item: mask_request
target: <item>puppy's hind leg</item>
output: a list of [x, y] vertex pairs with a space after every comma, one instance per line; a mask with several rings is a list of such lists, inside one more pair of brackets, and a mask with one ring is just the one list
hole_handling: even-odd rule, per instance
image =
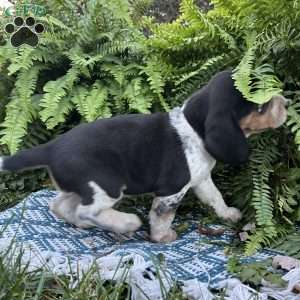
[[65, 220], [67, 223], [72, 224], [78, 227], [83, 228], [90, 228], [96, 226], [92, 223], [87, 221], [80, 220], [76, 215], [76, 210], [78, 206], [81, 202], [81, 200], [80, 196], [74, 193], [70, 193], [60, 192], [58, 196], [49, 203], [49, 207], [52, 212], [59, 218]]
[[136, 231], [142, 224], [140, 220], [137, 215], [120, 212], [112, 208], [123, 196], [121, 189], [119, 197], [115, 198], [110, 197], [97, 183], [91, 181], [85, 189], [85, 196], [87, 197], [91, 194], [91, 199], [79, 204], [76, 209], [76, 217], [80, 220], [84, 222], [89, 222], [102, 229], [122, 234], [126, 233], [130, 233]]
[[111, 231], [120, 234], [132, 233], [136, 231], [142, 224], [142, 223], [138, 216], [134, 214], [126, 213], [118, 211], [114, 209], [110, 208], [111, 209], [106, 209], [101, 211], [95, 216], [86, 216], [84, 221], [88, 221], [92, 223], [101, 229]]

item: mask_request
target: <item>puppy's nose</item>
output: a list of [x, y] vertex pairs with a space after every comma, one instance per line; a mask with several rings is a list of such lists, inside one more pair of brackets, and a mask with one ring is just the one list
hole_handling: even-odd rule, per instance
[[273, 101], [280, 101], [285, 107], [289, 105], [291, 103], [291, 99], [288, 99], [283, 96], [279, 95], [271, 97], [273, 98]]
[[283, 98], [285, 99], [284, 103], [285, 107], [289, 106], [292, 102], [292, 99]]

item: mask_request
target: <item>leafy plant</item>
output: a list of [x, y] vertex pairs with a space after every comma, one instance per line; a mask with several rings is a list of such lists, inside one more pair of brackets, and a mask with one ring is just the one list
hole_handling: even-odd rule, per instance
[[295, 230], [292, 230], [289, 234], [281, 238], [277, 239], [278, 240], [271, 244], [273, 248], [284, 253], [289, 256], [291, 256], [295, 258], [300, 259], [300, 254], [299, 250], [300, 246], [300, 235], [299, 231]]
[[115, 113], [134, 112], [148, 113], [155, 102], [163, 108], [168, 108], [163, 96], [164, 79], [160, 73], [159, 66], [153, 61], [142, 57], [144, 36], [135, 28], [131, 19], [131, 8], [126, 0], [116, 0], [108, 2], [103, 0], [85, 1], [80, 8], [74, 0], [64, 4], [59, 1], [42, 2], [47, 8], [49, 14], [38, 20], [44, 23], [48, 30], [41, 36], [39, 46], [35, 48], [24, 45], [18, 49], [12, 48], [8, 42], [0, 48], [0, 61], [2, 68], [6, 68], [10, 78], [15, 78], [14, 86], [10, 94], [10, 100], [6, 108], [6, 116], [3, 124], [1, 143], [6, 144], [12, 154], [19, 148], [24, 137], [28, 131], [28, 125], [37, 120], [41, 120], [49, 130], [53, 129], [66, 122], [67, 118], [75, 109], [84, 121], [92, 121], [98, 118], [108, 117]]
[[244, 283], [252, 285], [250, 286], [258, 287], [262, 284], [262, 280], [265, 280], [280, 287], [284, 287], [287, 283], [281, 278], [282, 274], [276, 272], [270, 268], [271, 264], [271, 260], [267, 260], [262, 262], [242, 263], [238, 258], [233, 256], [229, 258], [227, 268], [228, 271], [233, 274], [240, 279]]
[[283, 93], [281, 88], [282, 84], [279, 80], [274, 74], [274, 71], [271, 65], [267, 64], [260, 65], [255, 68], [254, 65], [254, 61], [256, 58], [255, 53], [258, 46], [255, 40], [257, 35], [253, 34], [245, 40], [249, 47], [244, 56], [234, 71], [233, 78], [235, 80], [235, 84], [236, 88], [240, 91], [245, 98], [250, 101], [255, 103], [262, 104], [267, 102], [274, 96]]

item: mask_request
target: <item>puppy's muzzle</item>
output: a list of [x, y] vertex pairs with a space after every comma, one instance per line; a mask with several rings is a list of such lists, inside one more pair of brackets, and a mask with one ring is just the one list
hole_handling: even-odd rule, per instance
[[289, 103], [289, 100], [285, 98], [282, 96], [273, 96], [270, 102], [270, 108], [273, 119], [273, 128], [277, 128], [281, 126], [286, 122], [287, 118], [287, 111], [286, 107]]

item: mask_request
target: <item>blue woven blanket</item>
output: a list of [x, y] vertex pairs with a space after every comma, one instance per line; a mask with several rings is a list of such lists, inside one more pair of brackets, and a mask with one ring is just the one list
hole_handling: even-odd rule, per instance
[[[214, 237], [209, 237], [200, 234], [195, 221], [189, 219], [189, 227], [177, 240], [170, 244], [158, 244], [152, 243], [145, 239], [146, 233], [143, 229], [135, 234], [132, 239], [125, 239], [121, 242], [117, 240], [115, 234], [97, 229], [80, 229], [68, 224], [54, 216], [48, 209], [48, 203], [57, 195], [54, 191], [43, 190], [32, 194], [16, 206], [0, 213], [0, 227], [5, 226], [6, 228], [0, 237], [0, 248], [8, 244], [13, 238], [17, 245], [22, 245], [32, 250], [35, 255], [39, 255], [46, 260], [49, 253], [63, 260], [68, 257], [71, 262], [80, 262], [84, 258], [90, 257], [95, 258], [104, 257], [112, 254], [116, 255], [139, 254], [147, 261], [163, 254], [167, 270], [174, 280], [183, 281], [196, 278], [203, 282], [207, 282], [209, 276], [212, 287], [216, 283], [229, 277], [226, 268], [227, 257], [224, 253], [224, 247], [232, 242], [234, 233], [228, 230], [222, 236]], [[263, 260], [278, 253], [268, 250], [263, 250], [254, 256], [245, 258], [244, 261]], [[62, 267], [60, 271], [65, 272]]]

